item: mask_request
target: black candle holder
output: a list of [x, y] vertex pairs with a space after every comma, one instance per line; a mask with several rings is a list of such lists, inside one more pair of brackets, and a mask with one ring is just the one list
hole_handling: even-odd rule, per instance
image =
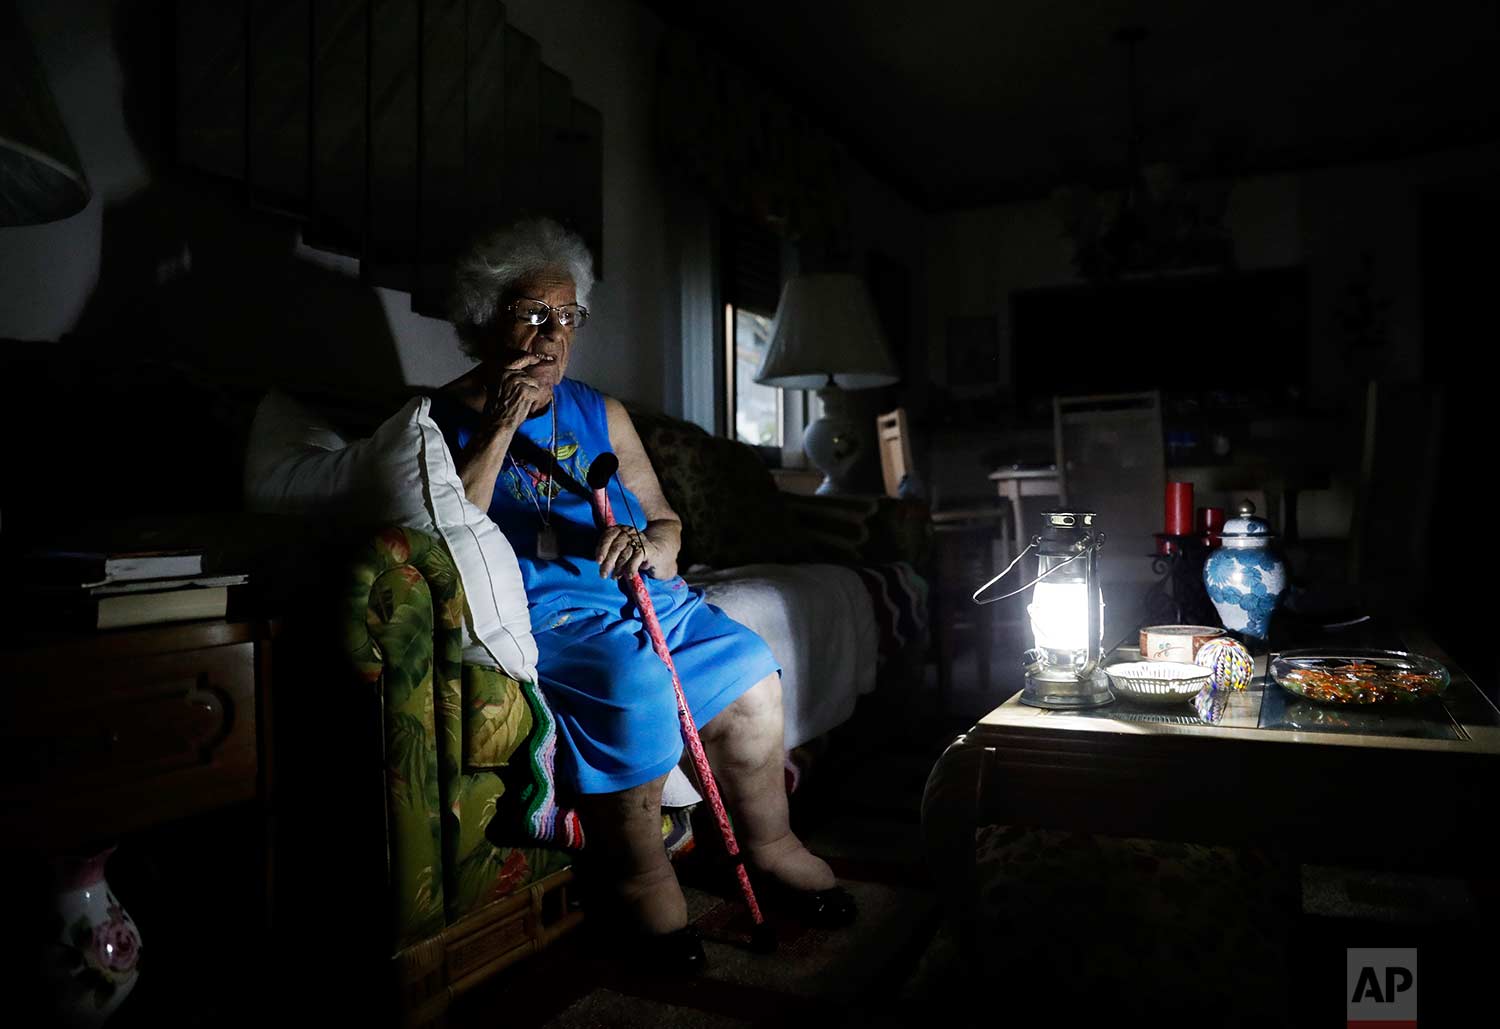
[[1184, 535], [1157, 533], [1158, 552], [1151, 556], [1153, 573], [1161, 577], [1147, 593], [1144, 607], [1149, 621], [1188, 624], [1219, 625], [1219, 616], [1207, 594], [1203, 579], [1203, 570], [1208, 555], [1213, 548], [1203, 534]]

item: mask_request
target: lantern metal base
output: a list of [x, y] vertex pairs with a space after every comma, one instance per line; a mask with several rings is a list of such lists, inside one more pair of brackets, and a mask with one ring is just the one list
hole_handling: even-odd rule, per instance
[[1026, 676], [1026, 685], [1019, 698], [1020, 702], [1026, 705], [1055, 710], [1085, 709], [1103, 706], [1113, 702], [1114, 697], [1109, 687], [1107, 677], [1102, 670], [1095, 669], [1088, 678], [1081, 680], [1056, 681], [1040, 679]]

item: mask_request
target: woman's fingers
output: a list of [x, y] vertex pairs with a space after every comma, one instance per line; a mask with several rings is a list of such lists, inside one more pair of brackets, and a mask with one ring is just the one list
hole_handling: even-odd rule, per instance
[[596, 549], [596, 558], [599, 564], [601, 576], [606, 578], [615, 577], [617, 565], [621, 556], [629, 549], [623, 537], [623, 526], [611, 526], [605, 530]]
[[619, 577], [636, 573], [640, 570], [646, 555], [644, 540], [635, 530], [628, 526], [610, 526], [601, 537], [596, 553], [601, 571], [601, 577]]
[[[499, 366], [497, 375], [492, 373], [491, 386], [493, 392], [490, 404], [491, 408], [499, 408], [513, 390], [535, 388], [537, 385], [527, 373], [527, 369], [537, 364], [554, 362], [555, 358], [536, 353], [527, 353]], [[517, 383], [529, 383], [529, 386], [518, 386]]]
[[647, 550], [643, 539], [640, 546], [632, 546], [626, 561], [625, 576], [631, 576], [641, 574], [647, 559]]
[[527, 353], [507, 363], [502, 367], [507, 371], [514, 371], [521, 370], [540, 363], [551, 363], [555, 361], [554, 357], [537, 353]]
[[507, 372], [502, 379], [501, 388], [502, 394], [516, 395], [539, 389], [540, 385], [533, 379], [521, 372]]
[[496, 413], [501, 421], [513, 428], [519, 425], [529, 414], [537, 393], [541, 387], [522, 372], [508, 373], [501, 381]]
[[539, 385], [534, 378], [528, 375], [524, 369], [518, 370], [509, 370], [503, 373], [501, 381], [503, 388], [518, 385], [527, 385], [535, 388]]
[[525, 377], [522, 377], [506, 381], [503, 388], [504, 396], [512, 402], [529, 402], [529, 394], [536, 392], [541, 387], [535, 381]]

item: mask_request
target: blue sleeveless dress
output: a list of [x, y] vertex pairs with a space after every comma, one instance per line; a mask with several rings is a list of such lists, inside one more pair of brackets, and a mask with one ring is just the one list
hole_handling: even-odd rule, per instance
[[[556, 386], [558, 477], [548, 476], [545, 456], [552, 442], [552, 411], [533, 416], [521, 425], [496, 483], [488, 512], [514, 548], [528, 597], [533, 632], [538, 648], [538, 682], [559, 724], [558, 771], [580, 793], [616, 792], [660, 778], [678, 763], [683, 749], [670, 673], [654, 652], [624, 581], [602, 577], [593, 556], [598, 536], [585, 482], [590, 464], [600, 453], [611, 450], [604, 396], [585, 384], [565, 378]], [[749, 687], [781, 669], [762, 638], [704, 600], [702, 591], [689, 587], [680, 576], [665, 581], [643, 575], [696, 724], [703, 727]], [[480, 413], [439, 393], [432, 398], [431, 413], [455, 456], [463, 451], [483, 422]], [[607, 488], [616, 521], [646, 527], [640, 501], [616, 479]], [[558, 540], [559, 559], [543, 560], [537, 556], [537, 540], [551, 493], [550, 521]]]

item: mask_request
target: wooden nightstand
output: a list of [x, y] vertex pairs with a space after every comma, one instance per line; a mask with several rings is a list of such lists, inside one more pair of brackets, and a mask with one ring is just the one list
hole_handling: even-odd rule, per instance
[[83, 634], [40, 635], [7, 641], [0, 653], [0, 795], [4, 800], [0, 832], [44, 850], [63, 849], [234, 804], [270, 798], [270, 739], [269, 625], [257, 622], [205, 621]]
[[[270, 932], [272, 864], [270, 645], [275, 628], [267, 622], [213, 620], [89, 633], [13, 633], [0, 646], [0, 826], [7, 854], [27, 861], [119, 842], [107, 875], [142, 931], [144, 960], [140, 985], [111, 1022], [146, 1025], [202, 993], [226, 991], [247, 964], [224, 961], [220, 946], [253, 951]], [[25, 886], [46, 893], [45, 875]]]

